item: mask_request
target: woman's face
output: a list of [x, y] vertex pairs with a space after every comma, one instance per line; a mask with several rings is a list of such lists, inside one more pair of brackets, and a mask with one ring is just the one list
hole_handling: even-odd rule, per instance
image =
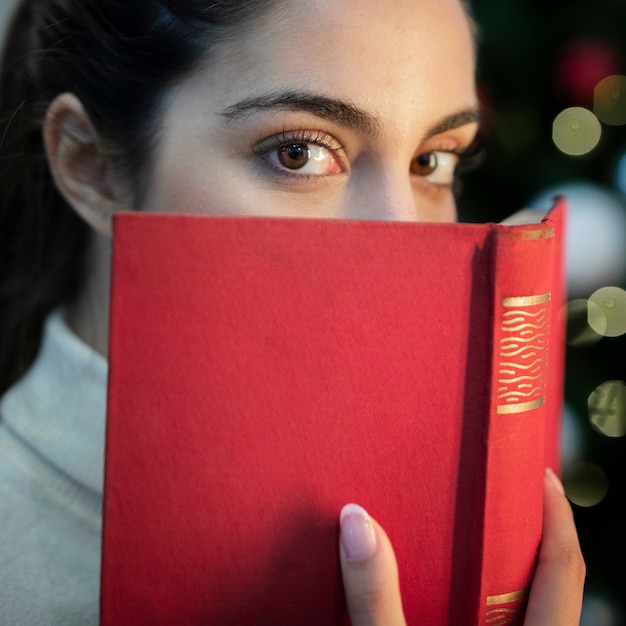
[[311, 0], [287, 2], [255, 26], [250, 36], [223, 44], [209, 64], [182, 83], [170, 99], [157, 148], [149, 188], [138, 208], [143, 210], [228, 215], [257, 215], [328, 218], [453, 221], [456, 213], [452, 187], [459, 155], [470, 146], [477, 129], [477, 105], [474, 80], [474, 50], [468, 20], [458, 0]]

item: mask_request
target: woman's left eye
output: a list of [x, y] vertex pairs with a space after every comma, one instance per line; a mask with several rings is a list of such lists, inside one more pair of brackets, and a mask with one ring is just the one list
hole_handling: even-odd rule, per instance
[[412, 174], [419, 176], [438, 186], [450, 186], [454, 183], [455, 177], [455, 172], [459, 159], [459, 155], [453, 152], [445, 151], [431, 151], [419, 155], [412, 160], [410, 169]]

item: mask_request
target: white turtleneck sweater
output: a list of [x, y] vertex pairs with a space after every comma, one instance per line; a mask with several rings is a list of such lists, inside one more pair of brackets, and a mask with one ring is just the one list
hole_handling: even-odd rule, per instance
[[98, 624], [103, 460], [107, 365], [105, 359], [83, 343], [68, 329], [60, 312], [55, 312], [47, 320], [41, 349], [36, 361], [26, 376], [3, 396], [0, 403], [0, 624], [7, 626], [86, 626]]

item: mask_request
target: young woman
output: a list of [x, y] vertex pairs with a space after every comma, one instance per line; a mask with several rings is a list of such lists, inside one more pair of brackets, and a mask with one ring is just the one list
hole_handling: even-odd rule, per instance
[[[458, 0], [224, 0], [220, 2], [193, 0], [28, 0], [21, 3], [9, 33], [1, 78], [0, 349], [0, 470], [0, 622], [24, 624], [97, 624], [110, 239], [112, 213], [131, 210], [337, 218], [450, 221], [455, 219], [453, 188], [456, 168], [472, 144], [479, 123], [474, 81], [474, 44], [468, 8]], [[393, 551], [382, 529], [360, 508], [352, 505], [342, 512], [340, 548], [347, 600], [353, 624], [404, 624]], [[584, 568], [568, 503], [554, 474], [546, 473], [544, 540], [528, 609], [527, 625], [578, 624]]]

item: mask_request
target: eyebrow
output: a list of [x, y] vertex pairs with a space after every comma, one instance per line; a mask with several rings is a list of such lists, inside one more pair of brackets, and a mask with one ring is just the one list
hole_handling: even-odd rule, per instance
[[477, 106], [459, 111], [445, 117], [429, 128], [425, 134], [424, 141], [443, 133], [473, 123], [480, 124], [481, 118], [479, 107]]
[[380, 134], [382, 126], [379, 120], [372, 115], [345, 101], [299, 91], [289, 91], [280, 93], [270, 93], [243, 100], [226, 108], [223, 113], [229, 121], [243, 118], [260, 111], [276, 109], [285, 109], [297, 111], [306, 111], [321, 118], [334, 122], [370, 137], [375, 138]]
[[[382, 124], [378, 118], [348, 102], [305, 92], [295, 91], [269, 93], [245, 99], [226, 108], [222, 113], [229, 121], [244, 119], [254, 113], [267, 110], [282, 109], [298, 111], [305, 111], [324, 119], [331, 121], [372, 138], [378, 137], [382, 129]], [[423, 142], [437, 135], [471, 123], [480, 123], [480, 113], [478, 107], [465, 109], [442, 118], [427, 130]]]

